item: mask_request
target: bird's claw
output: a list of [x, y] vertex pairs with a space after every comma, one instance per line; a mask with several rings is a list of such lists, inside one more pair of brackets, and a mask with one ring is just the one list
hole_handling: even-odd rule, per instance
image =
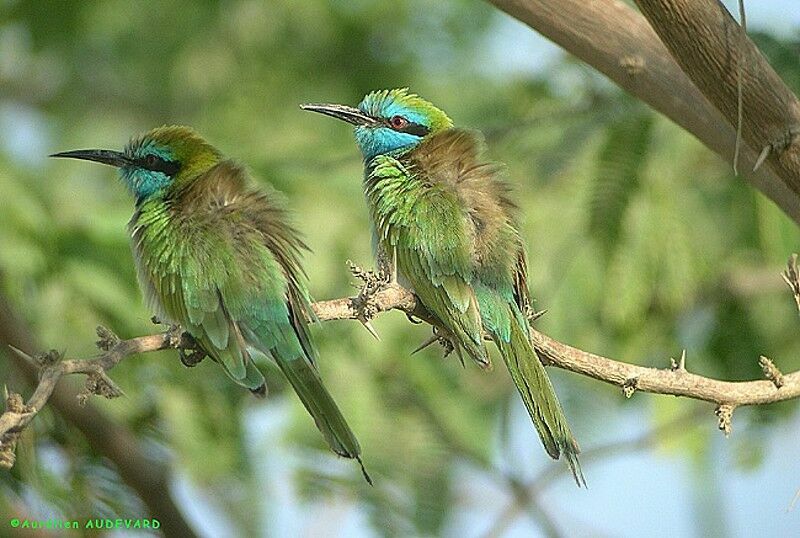
[[183, 348], [179, 348], [178, 351], [180, 360], [183, 365], [190, 368], [194, 367], [198, 364], [204, 359], [206, 355], [203, 351], [195, 349], [196, 350], [188, 350]]
[[186, 332], [178, 325], [171, 325], [166, 334], [166, 338], [168, 338], [171, 346], [177, 349], [181, 363], [187, 367], [194, 367], [202, 361], [206, 357], [206, 353], [200, 348], [196, 340], [190, 334]]
[[409, 312], [405, 312], [405, 314], [409, 322], [413, 324], [418, 325], [423, 323], [423, 321], [417, 318], [410, 313]]

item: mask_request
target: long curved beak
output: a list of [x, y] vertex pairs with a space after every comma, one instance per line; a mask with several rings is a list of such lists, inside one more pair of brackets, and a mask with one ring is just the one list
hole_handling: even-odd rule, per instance
[[304, 110], [316, 112], [347, 122], [354, 125], [369, 126], [379, 123], [376, 119], [364, 113], [360, 110], [356, 108], [344, 105], [332, 104], [303, 104], [299, 106]]
[[93, 149], [89, 150], [76, 150], [57, 153], [50, 155], [50, 157], [63, 158], [69, 158], [92, 161], [116, 167], [121, 167], [131, 164], [131, 160], [121, 152], [110, 150]]

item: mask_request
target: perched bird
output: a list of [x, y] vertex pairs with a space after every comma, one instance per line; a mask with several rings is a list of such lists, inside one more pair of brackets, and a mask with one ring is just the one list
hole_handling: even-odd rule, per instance
[[122, 152], [107, 150], [75, 150], [50, 156], [93, 161], [117, 167], [123, 182], [135, 198], [135, 211], [128, 225], [139, 282], [150, 308], [162, 319], [178, 324], [196, 340], [203, 352], [220, 364], [232, 380], [261, 396], [267, 395], [265, 380], [251, 357], [256, 352], [271, 357], [290, 383], [334, 452], [348, 458], [356, 458], [363, 469], [360, 445], [322, 381], [316, 365], [317, 354], [309, 333], [308, 322], [314, 318], [299, 255], [307, 248], [294, 227], [278, 191], [253, 188], [245, 169], [226, 157], [187, 126], [163, 126], [132, 140]]
[[333, 104], [307, 104], [302, 109], [318, 112], [353, 124], [356, 141], [365, 162], [364, 188], [379, 256], [388, 256], [403, 282], [409, 284], [420, 302], [433, 317], [437, 331], [444, 334], [457, 351], [465, 352], [482, 366], [491, 365], [483, 339], [485, 333], [495, 342], [548, 454], [557, 460], [563, 454], [579, 486], [585, 484], [578, 460], [579, 450], [549, 379], [530, 342], [527, 315], [531, 310], [526, 280], [526, 260], [523, 243], [514, 221], [514, 206], [508, 186], [501, 180], [498, 165], [482, 160], [483, 141], [479, 133], [456, 128], [446, 114], [431, 103], [404, 89], [371, 92], [356, 108]]

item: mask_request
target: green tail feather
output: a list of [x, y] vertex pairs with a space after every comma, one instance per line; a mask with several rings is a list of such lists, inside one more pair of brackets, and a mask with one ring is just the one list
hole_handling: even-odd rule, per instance
[[217, 358], [210, 355], [214, 360], [220, 363], [228, 376], [239, 385], [248, 389], [254, 394], [259, 397], [266, 397], [267, 393], [266, 381], [262, 373], [255, 364], [250, 356], [249, 352], [242, 352], [240, 347], [236, 346], [232, 346], [222, 350], [216, 349]]
[[265, 398], [267, 395], [267, 388], [265, 378], [261, 372], [251, 359], [246, 363], [246, 373], [245, 377], [237, 382], [245, 386], [256, 396], [260, 398]]
[[361, 466], [362, 472], [368, 483], [372, 486], [372, 481], [365, 469], [361, 457], [361, 448], [356, 438], [330, 394], [325, 388], [315, 367], [302, 356], [287, 360], [275, 356], [276, 362], [292, 386], [302, 402], [310, 414], [332, 450], [341, 456], [357, 460]]
[[505, 342], [502, 338], [497, 339], [499, 349], [514, 382], [523, 400], [534, 425], [548, 454], [555, 459], [564, 456], [578, 485], [585, 487], [586, 483], [578, 459], [580, 449], [572, 434], [551, 382], [542, 364], [532, 347], [524, 330], [514, 317], [511, 322], [510, 342]]
[[[481, 343], [475, 342], [469, 338], [465, 333], [453, 339], [454, 346], [460, 358], [462, 348], [467, 354], [471, 358], [486, 370], [491, 370], [492, 367], [486, 347]], [[463, 356], [460, 361], [463, 363]]]

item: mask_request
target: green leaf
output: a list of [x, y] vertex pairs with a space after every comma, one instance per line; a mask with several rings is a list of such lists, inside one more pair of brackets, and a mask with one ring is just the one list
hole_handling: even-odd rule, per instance
[[605, 140], [598, 157], [595, 179], [592, 188], [589, 224], [589, 234], [601, 244], [607, 257], [611, 254], [613, 246], [620, 234], [620, 226], [631, 199], [640, 186], [642, 172], [648, 156], [653, 121], [651, 113], [643, 111], [617, 121], [609, 127]]

